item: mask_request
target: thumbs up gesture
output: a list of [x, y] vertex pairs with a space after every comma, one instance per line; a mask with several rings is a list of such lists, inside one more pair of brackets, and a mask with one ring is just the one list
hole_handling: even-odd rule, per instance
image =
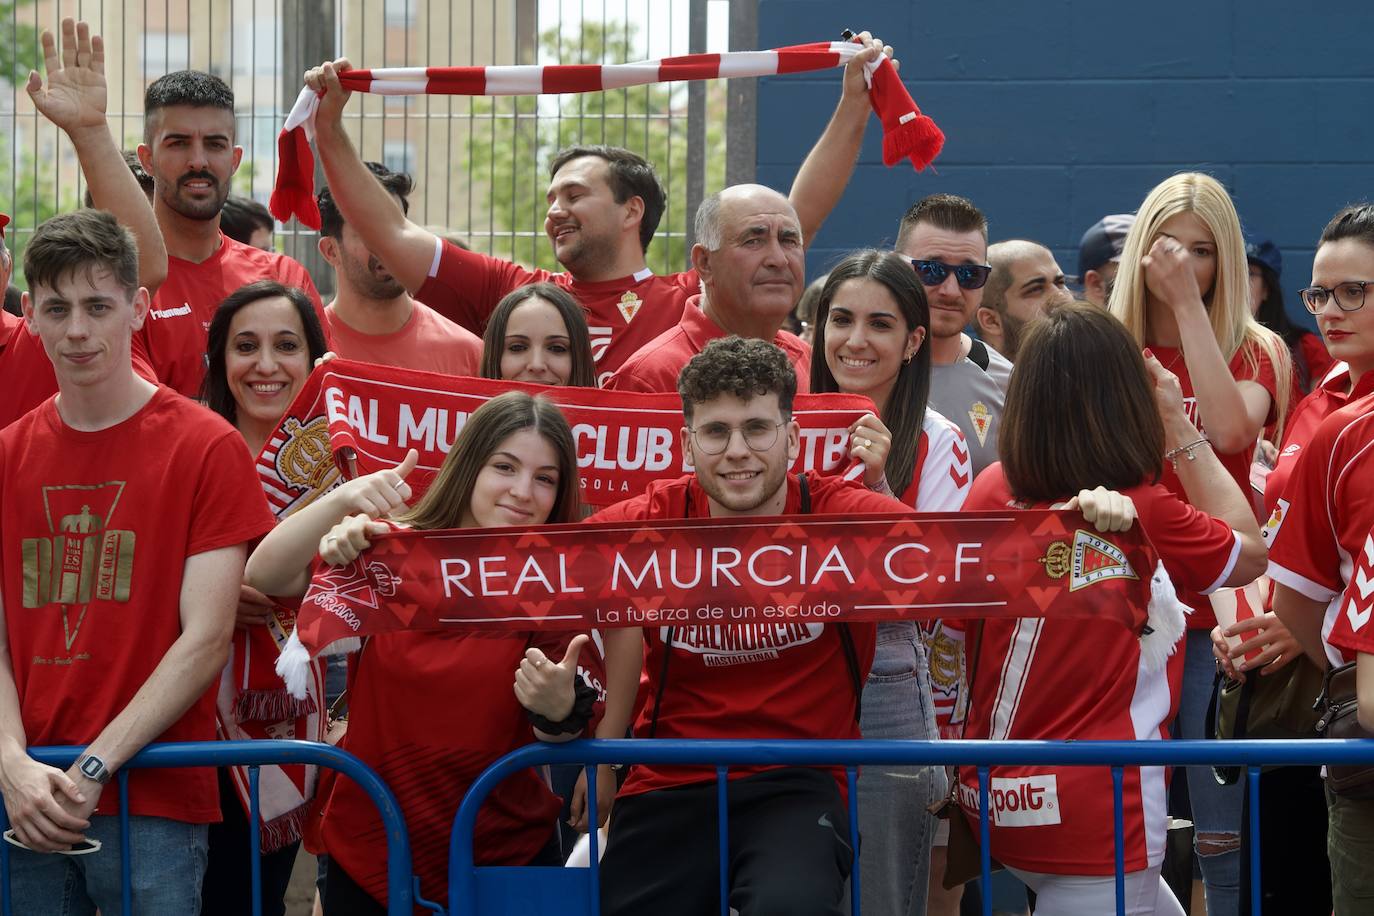
[[418, 451], [410, 448], [402, 462], [393, 468], [380, 470], [357, 478], [341, 486], [337, 491], [343, 514], [362, 513], [374, 519], [383, 517], [404, 507], [412, 492], [405, 479], [418, 465]]
[[579, 634], [572, 639], [561, 662], [555, 663], [536, 647], [528, 648], [515, 673], [514, 690], [517, 699], [524, 708], [553, 722], [561, 722], [571, 714], [575, 702], [574, 680], [577, 675], [578, 658], [590, 639], [587, 634]]

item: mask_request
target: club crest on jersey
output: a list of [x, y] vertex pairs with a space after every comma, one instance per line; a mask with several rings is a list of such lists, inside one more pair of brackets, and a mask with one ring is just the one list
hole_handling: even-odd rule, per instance
[[1139, 579], [1123, 552], [1115, 543], [1078, 528], [1071, 544], [1064, 541], [1053, 541], [1039, 560], [1044, 566], [1046, 574], [1053, 579], [1070, 578], [1070, 592], [1104, 580], [1117, 579]]
[[632, 291], [625, 292], [617, 303], [617, 307], [621, 314], [627, 324], [633, 321], [634, 318], [642, 306], [644, 302]]
[[981, 448], [986, 445], [986, 440], [992, 421], [992, 415], [987, 405], [980, 401], [975, 401], [967, 413], [969, 417]]

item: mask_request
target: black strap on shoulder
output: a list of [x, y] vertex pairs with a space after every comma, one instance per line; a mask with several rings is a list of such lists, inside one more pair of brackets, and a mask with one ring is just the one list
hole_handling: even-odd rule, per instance
[[975, 338], [971, 338], [971, 344], [968, 359], [985, 372], [990, 368], [990, 357], [988, 349], [984, 343], [980, 340]]

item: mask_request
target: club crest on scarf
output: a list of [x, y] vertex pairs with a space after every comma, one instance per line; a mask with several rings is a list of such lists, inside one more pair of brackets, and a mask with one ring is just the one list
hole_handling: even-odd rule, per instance
[[1077, 529], [1071, 545], [1064, 541], [1054, 541], [1047, 547], [1045, 555], [1039, 559], [1049, 577], [1057, 580], [1069, 575], [1071, 592], [1108, 579], [1139, 579], [1124, 553], [1117, 545], [1088, 531]]

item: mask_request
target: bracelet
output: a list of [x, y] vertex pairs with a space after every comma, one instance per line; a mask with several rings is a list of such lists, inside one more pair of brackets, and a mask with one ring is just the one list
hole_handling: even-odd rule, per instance
[[896, 497], [885, 474], [884, 474], [877, 484], [868, 488], [871, 491], [885, 496]]
[[1164, 457], [1169, 460], [1174, 470], [1178, 469], [1178, 458], [1179, 454], [1186, 454], [1187, 461], [1194, 461], [1196, 457], [1194, 453], [1201, 446], [1209, 444], [1209, 438], [1204, 434], [1197, 439], [1184, 445], [1168, 450]]
[[580, 675], [574, 678], [574, 701], [572, 709], [564, 719], [557, 721], [550, 720], [527, 709], [526, 714], [533, 727], [539, 731], [551, 735], [582, 733], [593, 717], [595, 705], [600, 696], [599, 691], [585, 682]]

